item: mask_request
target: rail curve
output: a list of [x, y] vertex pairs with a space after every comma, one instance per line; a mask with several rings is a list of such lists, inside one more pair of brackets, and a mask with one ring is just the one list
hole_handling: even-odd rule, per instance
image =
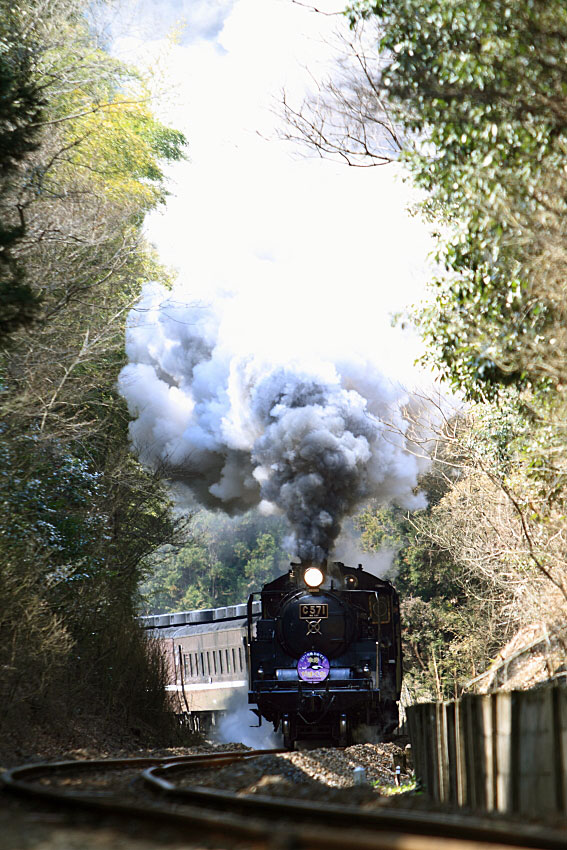
[[[203, 834], [251, 840], [272, 848], [275, 837], [286, 846], [297, 848], [339, 848], [350, 847], [354, 850], [446, 850], [468, 850], [489, 845], [491, 850], [501, 847], [540, 848], [544, 850], [565, 850], [565, 833], [530, 824], [521, 825], [448, 813], [428, 813], [397, 809], [370, 811], [354, 807], [276, 798], [259, 795], [244, 796], [218, 789], [194, 786], [182, 787], [171, 780], [198, 768], [221, 766], [240, 760], [245, 761], [266, 754], [278, 754], [281, 750], [240, 750], [173, 757], [82, 760], [22, 765], [6, 771], [0, 778], [0, 782], [10, 792], [70, 806], [85, 808], [116, 816], [137, 817], [156, 822], [188, 825]], [[44, 784], [63, 778], [87, 776], [101, 771], [105, 773], [135, 772], [144, 787], [159, 795], [159, 800], [134, 801], [122, 792], [93, 790], [70, 791]]]

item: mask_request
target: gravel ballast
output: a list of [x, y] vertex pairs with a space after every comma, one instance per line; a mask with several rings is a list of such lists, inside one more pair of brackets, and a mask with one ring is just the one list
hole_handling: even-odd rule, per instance
[[[411, 778], [404, 768], [405, 754], [403, 749], [392, 743], [377, 744], [357, 744], [344, 749], [325, 748], [261, 756], [247, 762], [238, 762], [221, 768], [193, 770], [186, 776], [183, 784], [213, 787], [243, 794], [257, 794], [349, 804], [363, 804], [376, 800], [387, 786], [395, 789], [397, 765], [401, 768], [397, 781], [406, 782]], [[364, 768], [366, 781], [361, 785], [355, 783], [355, 768]]]

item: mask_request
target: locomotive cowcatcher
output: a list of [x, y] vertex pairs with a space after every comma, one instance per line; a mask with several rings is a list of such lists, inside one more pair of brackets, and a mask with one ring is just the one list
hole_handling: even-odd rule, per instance
[[[260, 593], [251, 595], [248, 600], [247, 641], [249, 684], [249, 701], [258, 717], [273, 722], [275, 730], [282, 729], [285, 747], [293, 749], [296, 741], [317, 741], [345, 746], [354, 741], [382, 740], [398, 726], [398, 700], [400, 695], [402, 670], [399, 600], [393, 585], [358, 567], [348, 567], [339, 561], [327, 565], [291, 564], [291, 570], [263, 587]], [[253, 618], [252, 603], [259, 594], [261, 603], [260, 619]]]

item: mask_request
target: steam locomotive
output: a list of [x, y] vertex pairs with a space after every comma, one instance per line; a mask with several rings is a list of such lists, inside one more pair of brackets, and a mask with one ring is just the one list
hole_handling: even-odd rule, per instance
[[[265, 585], [259, 593], [248, 598], [246, 639], [249, 681], [248, 701], [261, 723], [263, 717], [282, 732], [285, 746], [292, 750], [296, 741], [314, 741], [346, 746], [354, 740], [360, 741], [387, 737], [398, 725], [398, 700], [400, 695], [402, 670], [399, 598], [392, 584], [363, 570], [362, 565], [352, 569], [340, 562], [317, 566], [308, 563], [292, 564], [289, 572]], [[260, 599], [260, 617], [258, 611], [257, 595]]]

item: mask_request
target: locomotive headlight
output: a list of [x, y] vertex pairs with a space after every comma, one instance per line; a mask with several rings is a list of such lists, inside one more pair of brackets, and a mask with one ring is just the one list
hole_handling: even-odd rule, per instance
[[318, 587], [323, 583], [324, 579], [324, 574], [320, 568], [314, 567], [310, 567], [305, 570], [304, 575], [304, 580], [306, 584], [310, 587], [314, 588]]

